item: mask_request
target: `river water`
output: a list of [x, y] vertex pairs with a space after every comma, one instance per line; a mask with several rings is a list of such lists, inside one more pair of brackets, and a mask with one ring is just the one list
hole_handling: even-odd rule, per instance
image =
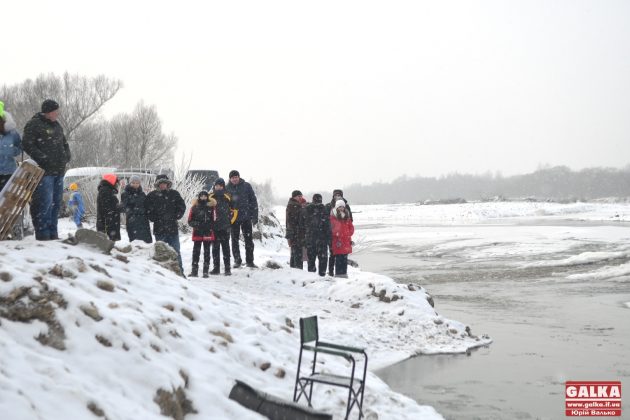
[[[622, 223], [522, 220], [460, 225], [392, 225], [377, 223], [359, 226], [356, 236], [358, 250], [351, 256], [364, 270], [386, 274], [400, 282], [422, 284], [434, 298], [436, 311], [441, 315], [470, 325], [474, 334], [489, 334], [494, 341], [489, 347], [474, 350], [467, 354], [418, 356], [381, 370], [376, 373], [394, 389], [424, 404], [432, 405], [447, 419], [565, 419], [564, 382], [568, 380], [602, 381], [622, 380], [622, 389], [630, 384], [630, 287], [630, 225]], [[619, 268], [618, 275], [596, 275], [603, 270]], [[622, 400], [624, 414], [630, 418], [629, 398]]]

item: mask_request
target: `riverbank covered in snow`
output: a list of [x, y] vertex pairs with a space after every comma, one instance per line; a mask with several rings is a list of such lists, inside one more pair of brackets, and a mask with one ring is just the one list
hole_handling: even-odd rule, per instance
[[[299, 346], [299, 317], [319, 315], [320, 335], [330, 341], [368, 347], [371, 371], [418, 353], [458, 352], [491, 342], [488, 337], [475, 336], [465, 324], [436, 315], [421, 285], [398, 284], [387, 277], [350, 268], [349, 279], [321, 278], [315, 274], [287, 268], [288, 253], [280, 238], [265, 240], [264, 246], [257, 242], [256, 259], [261, 269], [236, 269], [231, 277], [183, 279], [152, 261], [153, 246], [133, 243], [130, 252], [124, 252], [124, 241], [108, 256], [86, 247], [53, 242], [37, 242], [31, 237], [21, 241], [0, 243], [0, 345], [0, 412], [10, 413], [12, 419], [40, 418], [45, 419], [87, 418], [101, 414], [111, 419], [133, 418], [158, 418], [179, 409], [189, 418], [256, 419], [260, 417], [226, 398], [236, 378], [286, 400], [292, 398]], [[390, 390], [379, 378], [369, 372], [364, 408], [368, 419], [425, 419], [442, 418], [436, 411]], [[315, 407], [342, 417], [347, 394], [341, 388], [315, 387]], [[324, 357], [319, 359], [334, 373], [346, 367], [337, 359]], [[182, 249], [185, 266], [190, 256], [192, 243], [182, 235]], [[64, 234], [72, 230], [71, 224], [62, 219]], [[281, 269], [266, 268], [268, 260], [277, 263]]]

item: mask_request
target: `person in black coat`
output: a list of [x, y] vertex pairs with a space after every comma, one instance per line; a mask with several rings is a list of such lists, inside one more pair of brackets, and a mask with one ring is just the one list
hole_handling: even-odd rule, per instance
[[230, 194], [232, 201], [233, 208], [237, 211], [237, 219], [232, 225], [231, 231], [232, 243], [232, 253], [235, 262], [234, 267], [237, 268], [241, 266], [242, 262], [239, 245], [240, 234], [242, 230], [245, 243], [246, 263], [247, 267], [255, 268], [254, 259], [253, 225], [258, 224], [258, 205], [256, 195], [251, 185], [240, 177], [238, 170], [232, 170], [229, 174], [229, 182], [226, 187], [226, 191]]
[[322, 197], [319, 193], [313, 195], [312, 203], [308, 204], [304, 210], [304, 217], [303, 217], [305, 236], [305, 245], [307, 249], [308, 263], [308, 272], [316, 272], [316, 257], [319, 260], [318, 269], [319, 276], [325, 276], [328, 258], [328, 248], [331, 240], [330, 213], [326, 210], [326, 206], [322, 202]]
[[220, 272], [219, 260], [221, 247], [222, 248], [225, 274], [227, 276], [231, 275], [229, 242], [230, 238], [230, 227], [234, 220], [235, 212], [233, 208], [230, 194], [225, 191], [225, 182], [222, 178], [218, 178], [214, 184], [213, 192], [209, 197], [217, 202], [214, 208], [214, 226], [215, 240], [213, 244], [212, 256], [213, 260], [213, 270], [209, 273], [212, 275], [218, 275]]
[[172, 184], [167, 175], [158, 175], [154, 184], [156, 189], [147, 194], [144, 204], [146, 214], [149, 221], [153, 222], [153, 231], [156, 241], [161, 241], [166, 243], [172, 247], [178, 254], [178, 260], [182, 274], [184, 273], [180, 250], [178, 220], [184, 216], [186, 209], [186, 204], [178, 191], [171, 189]]
[[30, 209], [33, 225], [35, 229], [36, 240], [45, 240], [58, 239], [58, 217], [63, 199], [63, 182], [67, 164], [71, 159], [71, 152], [62, 127], [58, 120], [60, 111], [58, 103], [48, 98], [42, 103], [41, 112], [34, 115], [31, 120], [27, 122], [24, 129], [22, 143], [23, 150], [45, 171], [44, 175], [33, 194]]
[[149, 221], [146, 215], [144, 204], [146, 197], [141, 185], [141, 180], [139, 176], [134, 175], [129, 178], [129, 183], [125, 188], [121, 198], [123, 210], [126, 214], [126, 228], [130, 242], [136, 240], [141, 240], [147, 243], [152, 243], [152, 239]]
[[286, 212], [286, 238], [291, 251], [290, 256], [290, 268], [296, 268], [303, 269], [303, 254], [304, 238], [303, 221], [301, 223], [303, 206], [303, 194], [298, 190], [292, 191], [292, 196], [287, 203]]
[[194, 243], [193, 250], [192, 270], [189, 277], [198, 277], [198, 272], [201, 248], [203, 244], [204, 252], [203, 277], [208, 278], [210, 259], [210, 250], [212, 243], [215, 239], [214, 231], [214, 209], [217, 203], [214, 198], [209, 198], [208, 192], [204, 190], [199, 193], [196, 201], [194, 201], [189, 213], [188, 220], [189, 226], [193, 227], [192, 239]]
[[97, 216], [96, 227], [97, 231], [105, 233], [113, 241], [117, 241], [121, 239], [120, 230], [120, 213], [121, 207], [117, 198], [119, 182], [115, 174], [105, 174], [98, 187], [97, 204]]
[[[350, 221], [353, 221], [352, 211], [347, 201], [343, 196], [343, 191], [340, 189], [335, 189], [332, 194], [333, 196], [331, 202], [326, 204], [326, 210], [329, 215], [335, 207], [335, 205], [338, 200], [343, 200], [346, 205], [345, 209], [348, 214]], [[332, 247], [331, 248], [329, 243], [329, 250], [328, 273], [330, 276], [334, 276], [335, 258]]]

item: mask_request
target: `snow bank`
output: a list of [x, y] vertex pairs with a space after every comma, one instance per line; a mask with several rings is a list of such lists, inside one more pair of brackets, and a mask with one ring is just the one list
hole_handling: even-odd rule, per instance
[[[488, 337], [475, 337], [464, 324], [438, 316], [429, 304], [424, 289], [417, 285], [401, 285], [386, 277], [350, 268], [350, 279], [323, 279], [312, 273], [289, 269], [234, 270], [234, 276], [184, 280], [151, 261], [152, 247], [134, 242], [129, 254], [116, 249], [110, 257], [91, 249], [54, 242], [37, 243], [31, 237], [21, 242], [0, 242], [0, 374], [0, 411], [15, 419], [40, 418], [52, 419], [85, 418], [101, 413], [109, 418], [162, 418], [160, 411], [176, 406], [193, 419], [255, 419], [262, 418], [226, 398], [236, 378], [267, 392], [291, 400], [299, 345], [299, 317], [319, 315], [321, 336], [329, 341], [366, 346], [370, 357], [370, 371], [418, 353], [458, 352], [491, 342]], [[365, 401], [366, 418], [393, 419], [429, 419], [442, 418], [436, 411], [390, 390], [379, 378], [369, 372]], [[341, 389], [315, 386], [315, 407], [335, 414], [336, 418], [342, 418], [347, 394]], [[264, 248], [256, 249], [257, 261], [262, 267], [268, 259], [287, 267], [286, 249], [277, 241], [268, 240]], [[333, 373], [347, 368], [341, 360], [325, 357], [317, 359]], [[191, 244], [187, 238], [181, 243], [185, 262], [189, 259]]]

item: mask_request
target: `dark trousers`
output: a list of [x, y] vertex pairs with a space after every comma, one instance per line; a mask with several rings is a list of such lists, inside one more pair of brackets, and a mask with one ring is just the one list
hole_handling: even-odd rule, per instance
[[319, 261], [318, 268], [318, 272], [320, 276], [324, 276], [326, 274], [326, 270], [328, 259], [328, 248], [327, 244], [311, 244], [307, 246], [308, 266], [308, 272], [316, 272], [316, 257]]
[[10, 174], [6, 174], [8, 175], [0, 175], [0, 191], [2, 191], [2, 190], [12, 175]]
[[232, 256], [234, 257], [235, 263], [242, 263], [239, 245], [240, 245], [240, 232], [242, 231], [245, 243], [246, 263], [254, 263], [254, 244], [252, 234], [252, 223], [250, 219], [245, 221], [236, 221], [231, 227], [232, 251]]
[[296, 268], [303, 269], [303, 249], [301, 245], [295, 245], [290, 247], [290, 267], [292, 268]]
[[348, 258], [348, 254], [345, 254], [341, 255], [336, 255], [335, 258], [335, 275], [346, 275], [347, 273]]
[[213, 267], [218, 269], [220, 265], [220, 253], [222, 247], [224, 265], [226, 270], [230, 270], [230, 256], [229, 243], [230, 235], [228, 230], [223, 231], [215, 231], [215, 240], [213, 243], [212, 255], [213, 257]]
[[336, 257], [333, 253], [332, 246], [331, 248], [329, 244], [328, 247], [329, 251], [328, 268], [328, 275], [333, 276], [335, 272], [335, 265]]
[[36, 239], [41, 240], [58, 239], [58, 215], [60, 210], [63, 194], [63, 182], [64, 176], [44, 176], [38, 185], [32, 197], [31, 206], [31, 214], [32, 220], [35, 230]]
[[201, 250], [203, 244], [204, 255], [204, 259], [203, 268], [204, 273], [208, 271], [210, 263], [210, 249], [212, 245], [212, 241], [194, 241], [193, 252], [193, 259], [192, 263], [193, 269], [197, 269], [199, 265], [200, 256]]

